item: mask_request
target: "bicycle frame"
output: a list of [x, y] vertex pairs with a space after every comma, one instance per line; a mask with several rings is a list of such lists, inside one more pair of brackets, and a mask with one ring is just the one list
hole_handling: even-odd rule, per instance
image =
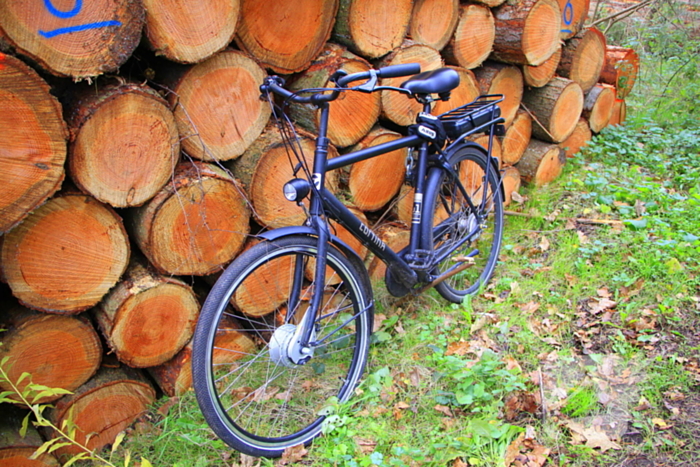
[[[331, 235], [324, 217], [337, 221], [387, 265], [393, 276], [407, 289], [411, 289], [420, 282], [429, 282], [433, 279], [426, 270], [413, 266], [390, 248], [365, 224], [325, 187], [326, 172], [404, 148], [418, 148], [418, 156], [409, 246], [404, 251], [406, 258], [414, 258], [417, 252], [430, 249], [426, 237], [421, 230], [423, 217], [429, 213], [423, 209], [433, 209], [423, 205], [423, 199], [429, 176], [429, 151], [430, 141], [418, 135], [410, 135], [328, 160], [328, 147], [330, 142], [327, 136], [330, 102], [313, 102], [321, 112], [314, 155], [312, 176], [313, 188], [310, 192], [310, 202], [308, 226], [318, 238], [317, 260], [314, 275], [315, 283], [324, 284], [327, 249]], [[502, 122], [503, 118], [496, 118], [461, 135], [446, 148], [446, 154], [463, 142], [469, 135], [489, 129], [489, 142], [487, 150], [487, 159], [493, 162], [486, 167], [487, 180], [490, 170], [497, 170], [497, 162], [492, 161], [491, 150], [496, 124]], [[297, 334], [304, 349], [313, 344], [313, 319], [303, 319]], [[442, 154], [439, 166], [457, 180], [459, 189], [470, 207], [474, 207], [468, 194]], [[317, 316], [321, 307], [322, 294], [313, 294], [309, 309], [313, 312], [305, 316]], [[459, 244], [438, 259], [443, 260], [472, 236], [469, 235]], [[430, 103], [425, 101], [423, 113], [430, 114]], [[481, 202], [483, 209], [488, 197], [483, 195]], [[456, 266], [441, 275], [448, 275]]]

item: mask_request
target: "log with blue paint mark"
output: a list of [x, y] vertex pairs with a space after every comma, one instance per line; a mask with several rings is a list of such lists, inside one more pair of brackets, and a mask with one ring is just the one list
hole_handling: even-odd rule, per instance
[[87, 2], [80, 0], [58, 5], [54, 0], [33, 0], [26, 2], [0, 2], [0, 29], [8, 43], [21, 54], [30, 58], [51, 74], [79, 79], [88, 78], [115, 71], [129, 58], [140, 41], [145, 15], [142, 3], [138, 0], [98, 0]]

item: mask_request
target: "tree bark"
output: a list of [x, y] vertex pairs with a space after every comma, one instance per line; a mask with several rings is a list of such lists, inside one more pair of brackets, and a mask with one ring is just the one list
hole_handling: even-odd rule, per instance
[[133, 239], [154, 267], [163, 274], [184, 275], [206, 275], [220, 269], [234, 258], [242, 247], [250, 228], [250, 210], [242, 190], [237, 182], [224, 170], [215, 165], [198, 161], [180, 163], [175, 169], [172, 182], [167, 184], [156, 196], [143, 206], [132, 209], [129, 223]]
[[0, 27], [9, 43], [49, 72], [59, 76], [68, 76], [78, 80], [116, 71], [130, 56], [139, 43], [145, 18], [145, 13], [141, 0], [98, 0], [84, 3], [80, 2], [69, 3], [65, 10], [54, 6], [52, 2], [0, 2]]
[[[349, 171], [347, 183], [353, 204], [362, 211], [375, 211], [386, 205], [398, 192], [404, 180], [405, 174], [405, 161], [408, 151], [405, 147], [390, 153], [353, 164]], [[371, 132], [356, 145], [350, 148], [350, 152], [367, 148], [398, 139], [402, 135], [376, 126]]]
[[399, 0], [392, 3], [390, 8], [384, 0], [340, 0], [340, 5], [333, 32], [333, 40], [345, 46], [355, 53], [369, 59], [380, 58], [401, 45], [407, 34], [412, 12], [412, 0]]
[[523, 97], [524, 89], [524, 84], [522, 72], [518, 67], [496, 62], [486, 62], [483, 66], [475, 70], [475, 74], [480, 90], [481, 94], [503, 94], [504, 100], [498, 104], [501, 110], [501, 115], [505, 120], [505, 125], [509, 126], [514, 119]]
[[573, 157], [584, 146], [591, 140], [592, 134], [589, 123], [585, 118], [581, 118], [570, 136], [559, 145], [565, 152], [566, 157], [569, 158]]
[[194, 292], [187, 284], [174, 278], [161, 275], [150, 269], [144, 259], [133, 259], [122, 280], [110, 292], [94, 310], [94, 316], [109, 346], [121, 362], [131, 367], [142, 368], [159, 365], [171, 359], [192, 337], [200, 307]]
[[615, 89], [609, 85], [599, 84], [590, 89], [585, 95], [582, 116], [587, 119], [591, 130], [595, 133], [599, 133], [603, 128], [607, 126], [612, 115], [613, 107], [615, 100]]
[[[8, 370], [9, 379], [14, 382], [18, 381], [22, 373], [27, 372], [31, 375], [31, 382], [53, 388], [61, 388], [72, 392], [86, 382], [98, 370], [102, 357], [102, 346], [98, 335], [89, 320], [78, 317], [53, 315], [32, 311], [20, 306], [14, 306], [5, 311], [0, 325], [5, 330], [0, 348], [0, 359], [9, 357]], [[42, 404], [54, 401], [61, 396], [47, 396], [35, 401]], [[27, 378], [19, 385], [20, 391], [30, 382]], [[0, 383], [0, 390], [10, 390], [8, 385]]]
[[54, 198], [37, 209], [18, 226], [6, 234], [2, 246], [2, 263], [3, 273], [14, 294], [24, 305], [38, 310], [55, 313], [74, 314], [94, 306], [116, 283], [126, 267], [130, 252], [128, 239], [121, 220], [114, 211], [88, 196], [80, 194], [66, 194]]
[[462, 4], [460, 8], [459, 19], [454, 35], [443, 52], [447, 62], [468, 69], [474, 69], [483, 63], [492, 51], [495, 38], [495, 21], [490, 9], [486, 6], [475, 4]]
[[279, 0], [273, 3], [262, 2], [255, 0], [241, 0], [241, 14], [236, 34], [236, 42], [240, 48], [248, 53], [265, 66], [281, 74], [288, 74], [304, 70], [318, 54], [330, 37], [338, 7], [338, 0]]
[[51, 454], [43, 453], [35, 459], [31, 458], [33, 454], [44, 442], [38, 431], [32, 424], [28, 424], [25, 436], [19, 436], [23, 419], [30, 413], [8, 404], [2, 404], [0, 410], [3, 415], [0, 419], [0, 467], [60, 467], [60, 463]]
[[[381, 110], [380, 93], [343, 92], [333, 103], [328, 122], [328, 136], [333, 144], [339, 147], [346, 147], [356, 143], [369, 132], [378, 119]], [[337, 70], [342, 69], [350, 73], [360, 72], [369, 70], [371, 66], [367, 61], [349, 52], [344, 47], [329, 43], [311, 66], [289, 85], [288, 89], [294, 92], [309, 88], [333, 87], [329, 79]], [[295, 122], [304, 128], [317, 134], [320, 121], [320, 110], [313, 105], [293, 104], [291, 108], [291, 115]]]
[[566, 42], [562, 49], [562, 53], [557, 72], [560, 76], [571, 79], [579, 84], [584, 92], [588, 91], [598, 82], [605, 58], [606, 42], [605, 36], [596, 28], [586, 28], [582, 30]]
[[522, 0], [515, 2], [507, 2], [493, 10], [495, 20], [496, 34], [493, 49], [492, 58], [502, 62], [521, 65], [540, 65], [552, 55], [559, 46], [559, 38], [561, 27], [561, 11], [557, 0]]
[[519, 163], [515, 166], [520, 172], [522, 180], [539, 187], [549, 183], [556, 179], [560, 175], [566, 160], [564, 151], [557, 144], [551, 144], [534, 139], [532, 139]]
[[534, 118], [532, 130], [533, 136], [543, 141], [558, 143], [566, 139], [573, 131], [582, 113], [584, 97], [580, 85], [566, 78], [556, 77], [545, 86], [528, 90], [523, 97], [523, 103]]
[[57, 99], [51, 95], [49, 86], [35, 71], [15, 57], [0, 53], [0, 170], [4, 187], [0, 192], [0, 234], [7, 232], [58, 190], [64, 178], [64, 165], [67, 151], [66, 142], [68, 134], [62, 115], [62, 108]]
[[615, 86], [618, 98], [623, 99], [630, 93], [634, 86], [638, 74], [639, 66], [639, 58], [637, 54], [633, 49], [614, 46], [606, 46], [605, 61], [600, 76], [600, 80], [605, 83]]
[[508, 206], [512, 201], [513, 193], [519, 191], [521, 184], [521, 177], [520, 172], [516, 166], [508, 166], [503, 169], [502, 174], [502, 180], [504, 192], [504, 206]]
[[130, 84], [107, 86], [96, 94], [94, 87], [82, 90], [82, 96], [73, 102], [70, 119], [71, 141], [68, 163], [70, 175], [79, 188], [97, 199], [114, 207], [131, 207], [141, 205], [154, 196], [169, 180], [180, 155], [179, 135], [174, 117], [165, 100], [156, 92], [146, 85]]
[[[149, 368], [149, 372], [163, 392], [170, 397], [182, 395], [192, 387], [191, 361], [192, 357], [192, 342], [190, 341], [174, 358], [161, 365]], [[226, 316], [226, 320], [217, 332], [212, 360], [214, 364], [232, 362], [237, 354], [242, 358], [245, 353], [255, 352], [256, 347], [254, 342], [237, 322], [232, 318]]]
[[190, 68], [173, 85], [173, 93], [168, 96], [173, 107], [182, 143], [183, 150], [193, 157], [204, 161], [219, 160], [229, 160], [239, 157], [260, 134], [270, 118], [270, 109], [268, 103], [259, 99], [259, 87], [265, 76], [265, 72], [256, 62], [241, 52], [228, 49]]
[[559, 46], [552, 56], [539, 66], [523, 65], [522, 69], [524, 80], [526, 85], [532, 87], [542, 87], [555, 77], [557, 67], [561, 58], [562, 48]]
[[[129, 426], [144, 413], [155, 400], [155, 390], [142, 374], [126, 367], [116, 368], [102, 367], [92, 379], [76, 390], [73, 394], [65, 396], [57, 401], [54, 408], [48, 414], [49, 419], [57, 426], [61, 426], [69, 417], [77, 428], [75, 439], [91, 450], [98, 450], [113, 442], [118, 434]], [[70, 445], [56, 449], [57, 458], [72, 456], [82, 451], [78, 446]]]
[[502, 155], [502, 162], [504, 166], [511, 166], [515, 164], [519, 161], [528, 145], [531, 137], [532, 127], [532, 117], [525, 111], [520, 108], [517, 112], [512, 124], [508, 127], [504, 136], [499, 138], [501, 143]]
[[[433, 70], [443, 66], [443, 61], [438, 51], [428, 46], [417, 44], [407, 40], [399, 47], [381, 61], [378, 67], [410, 63], [419, 63], [423, 71]], [[417, 115], [423, 110], [423, 106], [414, 99], [394, 91], [385, 90], [381, 92], [382, 113], [383, 117], [400, 126], [408, 126], [415, 123]], [[396, 78], [383, 78], [380, 85], [397, 87], [409, 78], [405, 77], [398, 77]]]
[[409, 35], [415, 42], [429, 46], [437, 50], [442, 50], [451, 38], [455, 30], [459, 15], [459, 0], [416, 0], [413, 7], [409, 29]]
[[480, 94], [477, 80], [473, 72], [465, 68], [453, 66], [447, 66], [458, 72], [460, 79], [460, 83], [457, 88], [453, 89], [450, 94], [450, 99], [446, 101], [439, 100], [434, 104], [433, 113], [439, 115], [471, 102], [475, 100]]
[[569, 39], [580, 31], [588, 15], [590, 4], [590, 0], [558, 0], [562, 14], [562, 25], [560, 37], [563, 40]]
[[[262, 134], [250, 147], [243, 156], [229, 165], [232, 172], [244, 185], [253, 208], [253, 215], [261, 225], [271, 228], [275, 228], [294, 225], [301, 225], [306, 218], [304, 211], [295, 203], [289, 201], [284, 197], [282, 189], [285, 183], [299, 176], [303, 176], [302, 172], [295, 174], [293, 169], [298, 162], [293, 155], [288, 154], [276, 126], [272, 122]], [[300, 138], [299, 142], [303, 152], [303, 159], [310, 168], [312, 164], [316, 138], [298, 127], [296, 131]], [[326, 174], [326, 186], [331, 191], [336, 191], [338, 175], [335, 170]], [[334, 146], [329, 145], [328, 154], [329, 159], [338, 155]]]
[[144, 36], [152, 50], [170, 60], [180, 63], [198, 63], [208, 58], [215, 53], [220, 51], [233, 41], [240, 12], [240, 0], [207, 0], [195, 2], [184, 2], [176, 0], [143, 0], [146, 11], [146, 20]]

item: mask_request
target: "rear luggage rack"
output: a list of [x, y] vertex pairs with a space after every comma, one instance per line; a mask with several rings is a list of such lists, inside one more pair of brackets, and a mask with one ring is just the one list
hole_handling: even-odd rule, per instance
[[496, 104], [504, 100], [504, 96], [500, 94], [483, 95], [469, 103], [442, 114], [438, 116], [442, 123], [448, 137], [454, 139], [461, 137], [467, 133], [470, 134], [485, 130], [490, 124], [503, 122], [499, 118], [501, 114], [501, 110]]

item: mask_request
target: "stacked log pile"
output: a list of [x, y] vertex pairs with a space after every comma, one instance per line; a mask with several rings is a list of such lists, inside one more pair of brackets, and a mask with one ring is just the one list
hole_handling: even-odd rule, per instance
[[[4, 329], [0, 357], [10, 356], [16, 376], [28, 370], [36, 383], [67, 388], [76, 394], [56, 403], [55, 418], [60, 421], [70, 408], [84, 433], [95, 432], [91, 448], [111, 443], [115, 430], [98, 422], [87, 406], [122, 406], [125, 412], [99, 418], [132, 422], [158, 391], [173, 396], [189, 389], [189, 342], [209, 277], [229, 264], [259, 230], [301, 223], [304, 212], [283, 198], [280, 186], [293, 177], [293, 166], [273, 123], [267, 102], [260, 101], [258, 87], [267, 73], [283, 74], [291, 90], [328, 86], [331, 74], [340, 67], [350, 72], [417, 61], [424, 71], [450, 65], [462, 79], [449, 101], [435, 103], [435, 113], [443, 113], [484, 93], [505, 94], [501, 107], [508, 131], [496, 143], [508, 202], [521, 183], [546, 184], [559, 175], [564, 161], [604, 127], [624, 121], [624, 99], [633, 87], [639, 63], [634, 51], [609, 45], [600, 30], [584, 27], [589, 0], [398, 0], [389, 9], [383, 0], [282, 0], [271, 4], [249, 0], [208, 0], [185, 5], [181, 2], [146, 0], [103, 0], [58, 7], [52, 1], [0, 2], [0, 252], [1, 293], [13, 296], [0, 304], [0, 319]], [[404, 184], [405, 149], [329, 175], [328, 184], [389, 243], [398, 247], [406, 243], [406, 218], [410, 219], [411, 189]], [[376, 94], [346, 93], [331, 106], [329, 157], [398, 138], [422, 108], [401, 94], [385, 91]], [[311, 157], [319, 115], [312, 107], [296, 106], [291, 109], [305, 157]], [[255, 345], [232, 320], [227, 340], [243, 348]], [[103, 349], [117, 358], [123, 369], [99, 369]], [[381, 265], [370, 263], [375, 278], [383, 278]], [[401, 77], [383, 81], [382, 85], [400, 85]], [[43, 352], [24, 352], [37, 341]]]

